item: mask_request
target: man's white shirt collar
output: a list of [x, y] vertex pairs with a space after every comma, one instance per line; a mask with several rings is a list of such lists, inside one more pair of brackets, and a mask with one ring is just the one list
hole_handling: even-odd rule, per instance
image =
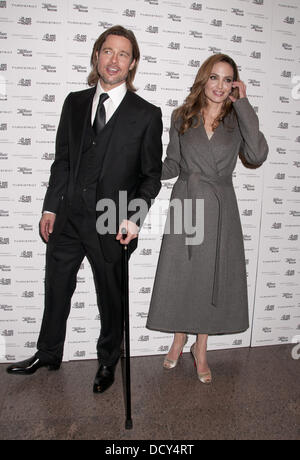
[[105, 91], [102, 87], [99, 80], [97, 84], [95, 95], [94, 95], [91, 119], [92, 125], [95, 116], [99, 100], [100, 95], [103, 93], [107, 93], [109, 97], [104, 103], [105, 108], [106, 112], [106, 121], [107, 123], [121, 103], [127, 91], [126, 82], [109, 91]]
[[113, 103], [116, 109], [122, 101], [127, 91], [126, 83], [124, 81], [124, 83], [109, 91], [105, 91], [102, 87], [100, 83], [100, 81], [98, 81], [95, 97], [96, 96], [98, 100], [100, 96], [103, 93], [107, 93], [109, 97]]

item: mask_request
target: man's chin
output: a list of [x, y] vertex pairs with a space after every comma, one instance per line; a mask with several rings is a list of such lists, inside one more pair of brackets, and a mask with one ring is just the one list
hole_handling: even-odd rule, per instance
[[111, 89], [120, 85], [126, 82], [126, 79], [116, 78], [106, 78], [100, 77], [100, 82], [102, 86], [106, 85], [105, 86], [110, 88]]

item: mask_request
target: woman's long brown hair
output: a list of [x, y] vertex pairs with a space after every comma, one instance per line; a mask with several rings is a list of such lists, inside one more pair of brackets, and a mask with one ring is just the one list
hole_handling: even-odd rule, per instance
[[[175, 120], [180, 120], [181, 124], [179, 130], [180, 134], [184, 134], [189, 129], [193, 126], [198, 127], [200, 123], [202, 115], [202, 111], [206, 106], [207, 104], [205, 92], [205, 87], [208, 80], [211, 75], [213, 67], [216, 63], [222, 62], [226, 62], [232, 67], [234, 75], [233, 76], [233, 81], [238, 81], [240, 80], [237, 66], [233, 59], [227, 55], [219, 53], [211, 56], [203, 63], [198, 72], [190, 92], [183, 105], [178, 108], [175, 112]], [[219, 124], [232, 110], [232, 101], [228, 98], [223, 104], [222, 109], [218, 117], [214, 121], [212, 128], [214, 131]], [[239, 93], [238, 88], [234, 88], [231, 94], [235, 98], [239, 99]], [[196, 118], [196, 124], [194, 123]]]
[[133, 84], [138, 65], [140, 58], [140, 53], [138, 44], [136, 38], [134, 34], [131, 30], [123, 28], [125, 27], [118, 25], [112, 27], [101, 34], [95, 43], [93, 49], [90, 62], [92, 69], [88, 77], [88, 82], [89, 86], [96, 86], [99, 79], [97, 68], [97, 57], [96, 53], [99, 53], [104, 43], [109, 35], [114, 35], [121, 36], [127, 38], [131, 42], [132, 48], [132, 62], [135, 58], [135, 64], [134, 69], [130, 70], [126, 81], [127, 89], [132, 92], [137, 91]]

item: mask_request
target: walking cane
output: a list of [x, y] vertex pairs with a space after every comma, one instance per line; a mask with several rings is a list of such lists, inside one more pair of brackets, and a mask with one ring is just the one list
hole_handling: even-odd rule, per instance
[[[129, 274], [128, 267], [129, 263], [128, 256], [128, 246], [124, 244], [123, 249], [123, 305], [125, 325], [125, 369], [126, 401], [126, 414], [125, 429], [132, 429], [133, 425], [131, 415], [131, 388], [130, 365], [130, 333], [129, 310]], [[127, 235], [127, 230], [124, 228], [122, 228], [123, 239], [125, 239]]]

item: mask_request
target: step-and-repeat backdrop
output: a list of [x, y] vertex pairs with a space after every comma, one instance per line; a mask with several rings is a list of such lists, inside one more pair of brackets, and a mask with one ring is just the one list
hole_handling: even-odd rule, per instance
[[[44, 0], [0, 0], [0, 245], [0, 358], [2, 362], [24, 359], [35, 351], [43, 310], [45, 246], [39, 236], [38, 225], [44, 196], [55, 151], [55, 136], [63, 100], [69, 92], [84, 89], [89, 71], [89, 59], [94, 42], [104, 30], [118, 23], [134, 31], [140, 44], [141, 60], [136, 80], [139, 95], [162, 108], [164, 127], [163, 142], [167, 147], [171, 112], [183, 102], [202, 62], [212, 53], [223, 52], [233, 57], [247, 86], [249, 99], [259, 116], [261, 128], [268, 140], [270, 148], [269, 159], [262, 169], [246, 169], [239, 161], [233, 177], [242, 221], [246, 256], [251, 328], [243, 334], [209, 337], [209, 349], [267, 345], [291, 342], [300, 336], [299, 234], [300, 230], [300, 9], [299, 0], [119, 0]], [[173, 181], [163, 182], [161, 192], [146, 221], [140, 236], [139, 246], [130, 263], [131, 350], [134, 356], [165, 353], [171, 344], [172, 335], [147, 330], [145, 326], [169, 199]], [[91, 269], [86, 259], [79, 270], [77, 288], [73, 297], [64, 360], [96, 358], [96, 345], [100, 324]]]

